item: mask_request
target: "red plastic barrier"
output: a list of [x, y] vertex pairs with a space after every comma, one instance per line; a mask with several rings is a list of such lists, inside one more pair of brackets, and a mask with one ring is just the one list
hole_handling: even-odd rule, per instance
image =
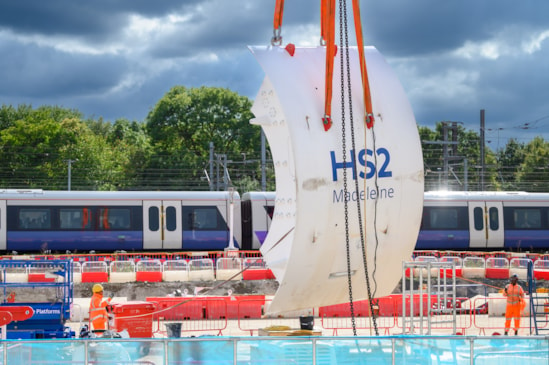
[[[402, 294], [396, 294], [388, 296], [393, 299], [392, 300], [394, 304], [395, 312], [395, 316], [402, 316]], [[420, 298], [419, 294], [415, 294], [413, 297], [414, 315], [417, 316], [419, 315], [420, 305]], [[423, 315], [428, 315], [428, 299], [427, 294], [423, 294], [422, 302], [423, 304]], [[406, 298], [405, 306], [408, 314], [409, 314], [410, 300], [409, 294]], [[438, 302], [436, 295], [431, 295], [431, 305], [436, 306]]]
[[28, 276], [28, 282], [55, 282], [55, 278], [47, 278], [45, 273], [29, 273]]
[[[385, 297], [375, 299], [373, 303], [374, 311], [378, 316], [385, 317], [389, 317], [394, 316], [396, 312], [394, 296], [387, 296]], [[319, 309], [319, 316], [323, 318], [326, 317], [350, 317], [351, 315], [349, 303], [343, 303], [343, 304], [321, 307]], [[354, 313], [356, 317], [369, 317], [371, 312], [370, 309], [370, 305], [368, 300], [363, 300], [359, 301], [354, 301], [353, 304]], [[403, 304], [401, 300], [399, 304]]]
[[534, 276], [536, 280], [549, 280], [549, 271], [539, 271], [534, 269]]
[[509, 268], [489, 268], [487, 267], [485, 271], [485, 276], [486, 278], [495, 279], [508, 279], [509, 277]]
[[[241, 296], [230, 296], [208, 297], [205, 299], [207, 308], [208, 318], [224, 318], [228, 319], [251, 318], [261, 318], [262, 312], [262, 307], [265, 303], [265, 295], [243, 295]], [[223, 301], [224, 305], [220, 308], [226, 312], [223, 313], [216, 312], [219, 308], [218, 301]]]
[[145, 272], [137, 271], [136, 274], [136, 281], [139, 282], [161, 282], [162, 280], [162, 272], [156, 271], [158, 272]]
[[275, 279], [274, 275], [270, 269], [250, 269], [243, 271], [242, 276], [243, 280], [266, 280]]
[[240, 296], [184, 297], [147, 297], [146, 302], [157, 302], [157, 312], [154, 316], [155, 319], [160, 318], [167, 320], [185, 320], [208, 319], [227, 319], [250, 318], [261, 318], [262, 314], [262, 308], [265, 303], [265, 295], [243, 295]]
[[319, 310], [319, 316], [322, 317], [349, 317], [350, 315], [350, 308], [349, 303], [342, 303], [344, 304], [339, 304], [335, 305], [320, 307]]
[[212, 298], [210, 297], [201, 301], [205, 305], [204, 309], [204, 319], [227, 319], [227, 302], [222, 298]]
[[190, 320], [205, 319], [206, 305], [202, 299], [194, 299], [194, 297], [147, 297], [146, 302], [155, 302], [157, 306], [157, 309], [154, 315], [154, 319], [160, 318], [166, 320]]
[[256, 296], [252, 295], [248, 296], [239, 296], [237, 318], [241, 319], [248, 318], [261, 318], [263, 313], [263, 309], [265, 304], [265, 296], [261, 295]]
[[[133, 302], [129, 302], [112, 305], [112, 312], [114, 315], [114, 328], [119, 332], [123, 330], [127, 330], [129, 334], [130, 338], [152, 338], [152, 324], [153, 318], [152, 314], [155, 310], [155, 304], [150, 302], [137, 301]], [[152, 315], [143, 315], [149, 313]]]
[[87, 282], [92, 283], [103, 283], [108, 282], [108, 273], [106, 272], [83, 272], [82, 275], [82, 282], [85, 283]]
[[[440, 269], [440, 277], [443, 278], [444, 276], [444, 270], [446, 270], [446, 277], [448, 278], [452, 278], [452, 269]], [[456, 277], [462, 277], [462, 268], [457, 268], [455, 269], [456, 275]]]

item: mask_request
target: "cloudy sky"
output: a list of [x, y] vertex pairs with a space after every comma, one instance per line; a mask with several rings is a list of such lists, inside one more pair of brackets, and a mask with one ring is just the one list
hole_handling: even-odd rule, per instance
[[[89, 117], [102, 117], [112, 121], [120, 117], [142, 121], [155, 103], [174, 85], [225, 87], [254, 99], [265, 75], [247, 48], [248, 45], [269, 45], [272, 34], [274, 0], [0, 0], [0, 104], [58, 105], [79, 110]], [[466, 0], [361, 0], [365, 43], [377, 47], [397, 73], [409, 97], [419, 124], [431, 127], [438, 121], [460, 121], [468, 128], [478, 130], [480, 109], [486, 109], [486, 138], [492, 148], [503, 147], [507, 138], [514, 137], [526, 142], [537, 134], [549, 141], [549, 2], [538, 0]], [[319, 0], [286, 0], [282, 33], [285, 42], [305, 46], [317, 46], [319, 37]]]

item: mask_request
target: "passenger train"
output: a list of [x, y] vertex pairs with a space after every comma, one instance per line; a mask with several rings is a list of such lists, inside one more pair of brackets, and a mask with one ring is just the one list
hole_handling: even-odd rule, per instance
[[244, 194], [246, 201], [242, 201], [237, 192], [130, 192], [12, 190], [0, 191], [0, 252], [70, 252], [160, 251], [222, 250], [230, 245], [243, 249], [257, 249], [266, 235], [274, 207], [274, 193], [252, 193]]
[[[0, 192], [0, 252], [70, 252], [161, 251], [203, 251], [222, 250], [228, 247], [250, 250], [257, 250], [266, 237], [274, 210], [275, 194], [271, 192], [252, 192], [241, 195], [235, 192], [94, 192], [25, 190], [5, 190]], [[472, 250], [541, 251], [549, 249], [549, 194], [514, 192], [427, 192], [424, 196], [423, 218], [415, 250]]]
[[421, 226], [415, 250], [479, 250], [492, 251], [496, 250], [511, 251], [528, 251], [537, 252], [549, 249], [549, 193], [501, 192], [429, 192], [424, 194], [424, 205]]

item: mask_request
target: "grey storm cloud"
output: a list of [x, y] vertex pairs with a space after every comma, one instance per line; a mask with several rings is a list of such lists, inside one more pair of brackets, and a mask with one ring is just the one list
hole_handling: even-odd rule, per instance
[[[148, 112], [169, 89], [175, 85], [225, 87], [254, 99], [264, 74], [247, 49], [247, 45], [269, 45], [272, 34], [275, 0], [117, 0], [76, 1], [72, 0], [18, 0], [0, 2], [0, 104], [53, 104], [78, 109], [86, 115], [102, 116], [109, 121], [122, 117], [143, 121]], [[479, 109], [486, 109], [489, 128], [510, 136], [549, 132], [549, 107], [547, 103], [549, 84], [549, 2], [533, 0], [492, 2], [473, 0], [448, 1], [432, 0], [361, 0], [361, 15], [366, 43], [376, 46], [394, 69], [407, 92], [419, 124], [433, 127], [436, 122], [445, 120], [462, 121], [467, 128], [478, 129]], [[285, 4], [282, 32], [284, 41], [306, 46], [318, 45], [320, 28], [320, 0], [287, 0]], [[524, 124], [540, 119], [535, 128], [523, 129]], [[349, 19], [349, 36], [354, 39], [353, 19]]]
[[365, 33], [366, 37], [371, 34], [372, 43], [378, 44], [388, 54], [397, 56], [410, 55], [432, 54], [438, 52], [451, 50], [460, 47], [465, 41], [481, 41], [491, 38], [503, 29], [518, 25], [520, 29], [526, 28], [530, 30], [541, 29], [547, 29], [549, 22], [547, 15], [549, 11], [549, 3], [532, 0], [521, 1], [505, 0], [498, 1], [496, 7], [493, 2], [471, 0], [449, 1], [421, 0], [416, 1], [398, 0], [381, 1], [369, 0], [362, 9]]
[[68, 54], [49, 48], [39, 47], [35, 45], [23, 45], [9, 41], [0, 43], [0, 70], [0, 95], [39, 97], [47, 94], [49, 98], [56, 97], [61, 97], [65, 95], [83, 95], [92, 93], [103, 92], [117, 84], [126, 67], [126, 60], [110, 56], [103, 56]]
[[176, 11], [180, 11], [186, 7], [192, 7], [201, 0], [185, 0], [184, 4], [169, 0], [157, 0], [153, 1], [145, 0], [116, 1], [106, 0], [83, 1], [61, 0], [42, 1], [26, 0], [18, 0], [16, 1], [4, 1], [0, 3], [0, 29], [10, 29], [14, 31], [28, 34], [37, 33], [52, 35], [68, 34], [76, 36], [83, 35], [89, 35], [100, 38], [110, 36], [117, 33], [118, 29], [127, 22], [127, 15], [132, 14], [140, 14], [144, 16], [159, 16]]

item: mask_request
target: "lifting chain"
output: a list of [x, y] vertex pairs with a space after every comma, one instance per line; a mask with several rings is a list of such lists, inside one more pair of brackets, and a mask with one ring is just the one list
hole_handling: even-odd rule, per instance
[[[347, 17], [343, 13], [343, 9], [345, 0], [339, 0], [340, 35], [340, 57], [341, 91], [341, 120], [342, 142], [343, 166], [345, 167], [343, 170], [343, 196], [346, 197], [348, 193], [346, 151], [346, 138], [345, 107], [346, 103], [345, 96], [345, 79], [343, 51], [343, 34], [347, 32], [347, 28], [343, 32], [343, 19]], [[349, 297], [349, 302], [353, 335], [357, 336], [354, 308], [353, 295], [350, 251], [349, 228], [349, 223], [348, 200], [344, 197], [344, 208], [345, 230], [346, 248], [347, 270]]]
[[[340, 42], [341, 48], [345, 50], [345, 60], [342, 53], [340, 54], [341, 84], [342, 127], [342, 140], [343, 162], [346, 167], [346, 146], [345, 123], [345, 74], [347, 78], [347, 89], [349, 109], [349, 119], [351, 135], [352, 151], [356, 151], [354, 126], [352, 102], [352, 94], [350, 64], [347, 13], [346, 0], [339, 0], [340, 24]], [[376, 315], [373, 309], [373, 303], [368, 271], [364, 230], [361, 214], [361, 204], [360, 199], [357, 199], [357, 217], [359, 225], [364, 272], [369, 302], [370, 311], [376, 336], [379, 335], [377, 326]], [[356, 328], [353, 298], [350, 255], [348, 204], [346, 199], [344, 199], [345, 228], [346, 236], [347, 260], [350, 312], [354, 337], [357, 335]], [[344, 191], [344, 196], [347, 196], [347, 180], [346, 169], [343, 169]], [[355, 179], [355, 190], [359, 196], [359, 192], [358, 179]], [[356, 171], [356, 165], [352, 163], [353, 176], [357, 176]], [[366, 142], [366, 133], [365, 135], [365, 144]], [[344, 70], [344, 62], [346, 66]]]

